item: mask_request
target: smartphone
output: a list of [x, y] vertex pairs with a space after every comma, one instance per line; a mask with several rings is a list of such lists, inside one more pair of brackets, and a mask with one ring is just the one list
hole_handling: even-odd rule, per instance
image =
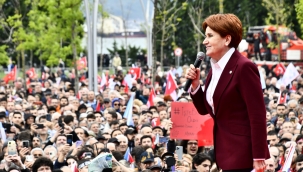
[[183, 146], [176, 146], [176, 153], [178, 156], [178, 161], [182, 161], [183, 155]]
[[43, 129], [44, 128], [44, 124], [35, 124], [37, 125], [37, 129]]
[[169, 137], [165, 137], [161, 136], [160, 138], [159, 136], [159, 142], [162, 143], [167, 143], [169, 139], [167, 138]]
[[30, 162], [33, 161], [33, 157], [30, 155], [26, 155], [26, 161]]
[[15, 141], [9, 141], [8, 144], [8, 155], [16, 155], [17, 154], [16, 143]]
[[295, 117], [291, 117], [290, 120], [290, 121], [295, 123], [296, 118]]
[[66, 135], [67, 139], [67, 143], [71, 146], [72, 146], [73, 139], [73, 135], [72, 134], [68, 134]]
[[76, 148], [77, 148], [82, 145], [82, 141], [78, 140], [77, 142], [76, 140]]
[[6, 133], [13, 133], [11, 130], [12, 125], [8, 123], [2, 123], [2, 125]]
[[29, 141], [22, 141], [22, 144], [24, 148], [29, 148]]
[[92, 157], [92, 153], [90, 152], [85, 152], [85, 158], [91, 158]]
[[64, 125], [62, 121], [62, 120], [61, 116], [58, 121], [58, 124], [62, 129], [61, 133], [64, 133]]

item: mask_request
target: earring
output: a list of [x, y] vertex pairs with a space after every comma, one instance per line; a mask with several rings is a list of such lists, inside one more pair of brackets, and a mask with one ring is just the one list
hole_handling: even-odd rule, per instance
[[225, 44], [225, 46], [228, 46], [228, 44]]

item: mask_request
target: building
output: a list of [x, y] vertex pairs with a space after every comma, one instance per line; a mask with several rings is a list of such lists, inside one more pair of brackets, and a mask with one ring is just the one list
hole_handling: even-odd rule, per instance
[[[142, 31], [140, 31], [140, 28], [135, 26], [133, 22], [126, 21], [128, 22], [125, 23], [131, 23], [132, 25], [128, 27], [126, 34], [126, 39], [123, 25], [123, 21], [121, 17], [110, 15], [109, 18], [104, 19], [103, 24], [103, 30], [102, 27], [102, 20], [98, 20], [99, 22], [97, 25], [97, 53], [100, 54], [109, 54], [109, 53], [108, 49], [112, 49], [113, 47], [113, 43], [116, 42], [118, 47], [125, 46], [127, 43], [127, 46], [131, 45], [132, 46], [140, 47], [142, 49], [147, 49], [147, 39], [146, 34]], [[87, 44], [87, 27], [85, 24], [84, 29], [85, 34], [82, 43], [82, 47], [86, 48]], [[101, 42], [102, 40], [102, 44], [101, 46]]]

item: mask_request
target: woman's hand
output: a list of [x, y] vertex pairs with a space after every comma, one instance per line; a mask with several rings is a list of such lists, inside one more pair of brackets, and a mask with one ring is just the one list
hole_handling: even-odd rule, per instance
[[194, 90], [199, 86], [200, 82], [200, 70], [199, 68], [195, 68], [193, 64], [192, 63], [188, 69], [187, 69], [185, 77], [188, 79], [191, 79], [192, 81], [192, 90]]

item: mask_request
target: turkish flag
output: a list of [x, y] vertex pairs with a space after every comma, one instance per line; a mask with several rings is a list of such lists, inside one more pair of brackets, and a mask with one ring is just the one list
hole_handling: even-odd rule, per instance
[[30, 68], [26, 73], [27, 74], [30, 79], [31, 77], [31, 79], [35, 77], [36, 73], [35, 74], [35, 69], [34, 68]]
[[277, 65], [274, 70], [275, 74], [278, 76], [283, 75], [284, 74], [286, 70], [285, 66], [281, 63], [277, 64]]
[[124, 91], [124, 93], [128, 93], [129, 89], [126, 81], [124, 79], [122, 82], [122, 86], [123, 84], [125, 86]]
[[100, 83], [101, 83], [101, 78], [98, 74], [97, 78], [97, 82]]
[[140, 78], [141, 70], [140, 68], [130, 68], [129, 73], [135, 77], [132, 77], [136, 80]]
[[10, 81], [13, 80], [14, 80], [13, 77], [14, 76], [10, 73], [9, 73], [5, 75], [3, 79], [6, 84]]
[[287, 93], [283, 92], [281, 92], [278, 99], [278, 104], [285, 104], [287, 100]]
[[41, 78], [43, 80], [47, 79], [46, 78], [46, 74], [47, 73], [43, 72]]
[[86, 80], [86, 76], [83, 74], [80, 79], [79, 81], [82, 82]]
[[161, 125], [160, 118], [157, 117], [157, 118], [152, 119], [151, 123], [152, 127], [159, 126]]
[[17, 68], [16, 66], [15, 66], [12, 71], [4, 76], [3, 80], [4, 80], [6, 84], [10, 81], [12, 81], [16, 80]]
[[174, 101], [177, 99], [177, 94], [175, 90], [177, 89], [177, 85], [170, 71], [168, 74], [166, 85], [165, 95], [170, 95]]
[[87, 62], [86, 57], [83, 57], [78, 60], [77, 61], [77, 69], [80, 70], [81, 70], [87, 67]]
[[145, 80], [144, 73], [141, 77], [141, 83], [144, 84], [145, 84]]
[[152, 87], [150, 93], [147, 104], [148, 107], [153, 106], [154, 106], [153, 100], [156, 95], [153, 88]]

